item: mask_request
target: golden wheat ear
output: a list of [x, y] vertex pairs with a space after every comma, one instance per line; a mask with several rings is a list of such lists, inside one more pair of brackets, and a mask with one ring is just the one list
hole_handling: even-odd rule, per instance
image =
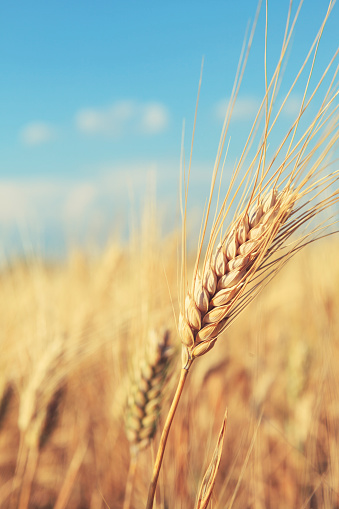
[[[39, 459], [39, 452], [48, 440], [56, 424], [56, 413], [63, 394], [66, 377], [66, 370], [64, 360], [66, 344], [63, 338], [55, 338], [46, 345], [46, 350], [40, 357], [35, 366], [35, 370], [30, 371], [19, 390], [20, 396], [20, 402], [18, 420], [18, 425], [20, 432], [20, 447], [17, 459], [16, 473], [13, 483], [12, 507], [18, 502], [20, 508], [25, 509], [29, 506], [32, 486]], [[20, 498], [17, 502], [16, 486], [20, 486]]]
[[125, 427], [126, 431], [126, 435], [129, 441], [131, 457], [126, 484], [124, 504], [122, 509], [129, 509], [131, 502], [134, 480], [136, 470], [138, 453], [149, 446], [157, 430], [162, 404], [165, 398], [165, 386], [171, 372], [171, 366], [175, 353], [174, 349], [170, 344], [170, 334], [167, 329], [159, 333], [152, 330], [149, 334], [145, 355], [136, 369], [133, 378], [127, 403]]
[[274, 187], [270, 192], [261, 198], [250, 211], [246, 210], [242, 213], [217, 247], [215, 252], [206, 265], [202, 274], [197, 274], [192, 293], [188, 293], [185, 303], [185, 314], [180, 313], [179, 324], [179, 333], [184, 347], [183, 366], [194, 359], [208, 352], [214, 345], [217, 338], [226, 327], [236, 303], [244, 292], [256, 271], [269, 252], [271, 246], [278, 233], [288, 218], [295, 202], [297, 194], [287, 189], [279, 193]]
[[125, 428], [126, 426], [126, 435], [129, 441], [131, 449], [131, 453], [135, 454], [149, 445], [156, 432], [162, 405], [164, 398], [164, 387], [168, 378], [169, 370], [174, 354], [174, 350], [170, 343], [170, 334], [167, 330], [159, 334], [154, 331], [150, 331], [145, 356], [141, 361], [139, 367], [134, 374], [127, 403]]

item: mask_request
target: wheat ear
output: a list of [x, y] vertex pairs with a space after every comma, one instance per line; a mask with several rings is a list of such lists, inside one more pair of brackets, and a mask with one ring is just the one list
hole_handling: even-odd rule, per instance
[[135, 454], [148, 446], [155, 434], [160, 414], [161, 406], [164, 397], [163, 392], [163, 388], [167, 378], [169, 365], [173, 357], [174, 350], [169, 343], [170, 336], [168, 330], [161, 334], [152, 331], [150, 333], [147, 351], [145, 356], [142, 360], [138, 371], [132, 384], [127, 404], [126, 417], [126, 435], [129, 441], [132, 455]]
[[127, 402], [126, 419], [126, 435], [129, 441], [131, 457], [125, 493], [125, 498], [123, 508], [128, 509], [130, 505], [135, 473], [137, 464], [137, 457], [138, 453], [149, 445], [156, 432], [162, 404], [164, 399], [164, 386], [168, 379], [170, 371], [170, 366], [174, 356], [174, 350], [170, 343], [170, 334], [167, 330], [159, 334], [152, 330], [149, 335], [145, 357], [142, 360], [140, 366], [136, 371]]
[[193, 284], [192, 291], [187, 294], [185, 302], [185, 313], [180, 313], [179, 324], [179, 333], [184, 346], [183, 353], [183, 367], [187, 369], [194, 359], [208, 352], [214, 345], [217, 338], [226, 327], [240, 298], [244, 293], [249, 283], [260, 265], [270, 252], [270, 248], [279, 231], [290, 215], [297, 197], [296, 193], [287, 188], [279, 193], [274, 187], [267, 195], [257, 201], [250, 211], [245, 210], [240, 216], [235, 225], [218, 246], [214, 255], [208, 259], [202, 276], [198, 272]]
[[18, 421], [18, 425], [20, 432], [20, 443], [15, 476], [13, 483], [14, 488], [19, 483], [21, 488], [19, 501], [17, 501], [17, 494], [13, 492], [11, 506], [16, 507], [18, 502], [19, 509], [25, 509], [29, 506], [31, 490], [39, 457], [39, 452], [46, 442], [55, 424], [52, 413], [56, 408], [62, 395], [62, 388], [65, 382], [66, 372], [62, 361], [65, 354], [65, 341], [61, 338], [56, 338], [47, 345], [44, 353], [38, 361], [33, 372], [23, 381], [20, 396], [20, 403]]

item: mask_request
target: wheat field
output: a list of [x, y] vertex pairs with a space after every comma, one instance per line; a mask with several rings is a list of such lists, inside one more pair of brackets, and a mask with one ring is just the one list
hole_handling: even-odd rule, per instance
[[[152, 200], [129, 238], [114, 238], [101, 250], [70, 249], [64, 259], [55, 262], [34, 254], [10, 259], [0, 267], [0, 507], [11, 509], [100, 509], [251, 508], [339, 509], [339, 294], [338, 231], [339, 174], [336, 149], [339, 140], [338, 63], [339, 49], [317, 68], [317, 56], [325, 26], [334, 4], [332, 0], [307, 55], [280, 98], [279, 94], [301, 1], [296, 13], [289, 8], [282, 45], [270, 75], [267, 64], [267, 17], [265, 30], [264, 95], [253, 124], [231, 169], [226, 162], [231, 139], [229, 130], [257, 19], [247, 34], [221, 134], [214, 166], [211, 170], [211, 187], [201, 208], [200, 234], [190, 227], [192, 216], [188, 204], [196, 115], [188, 163], [181, 157], [181, 230], [163, 234], [156, 218], [161, 216]], [[282, 132], [281, 116], [300, 79], [304, 90], [294, 121]]]
[[[97, 258], [86, 257], [82, 252], [72, 252], [64, 264], [50, 265], [38, 259], [15, 262], [1, 272], [1, 376], [0, 493], [1, 507], [30, 507], [119, 508], [123, 505], [130, 455], [125, 425], [126, 401], [131, 375], [136, 368], [135, 359], [142, 358], [149, 330], [167, 327], [175, 351], [174, 366], [181, 364], [175, 321], [178, 312], [177, 293], [176, 240], [174, 236], [164, 241], [161, 251], [156, 249], [151, 239], [128, 247], [113, 243]], [[301, 252], [260, 295], [219, 339], [215, 348], [192, 370], [171, 431], [159, 484], [157, 507], [192, 507], [204, 472], [211, 458], [226, 407], [229, 412], [222, 458], [210, 507], [269, 507], [290, 508], [339, 507], [339, 371], [339, 325], [338, 320], [339, 290], [338, 240], [325, 240]], [[151, 446], [138, 452], [131, 507], [144, 507], [155, 447]], [[163, 414], [168, 406], [174, 381], [172, 375], [164, 391]], [[156, 277], [157, 271], [167, 277]]]

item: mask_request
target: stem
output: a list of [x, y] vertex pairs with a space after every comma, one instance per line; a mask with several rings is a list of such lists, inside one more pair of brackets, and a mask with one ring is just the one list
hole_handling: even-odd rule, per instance
[[80, 442], [75, 452], [70, 464], [61, 488], [58, 493], [58, 497], [54, 506], [54, 509], [65, 509], [68, 505], [69, 499], [71, 495], [73, 486], [75, 482], [78, 472], [82, 464], [85, 454], [87, 450], [88, 442]]
[[153, 476], [150, 484], [146, 509], [152, 509], [158, 478], [160, 471], [163, 457], [169, 432], [183, 389], [188, 373], [188, 369], [181, 369], [181, 373], [177, 388], [168, 414], [166, 420], [160, 440], [159, 446], [155, 463], [153, 471]]
[[[20, 433], [20, 437], [19, 450], [17, 456], [15, 472], [12, 484], [11, 496], [9, 504], [9, 509], [17, 509], [19, 500], [19, 492], [17, 488], [20, 490], [22, 486], [28, 459], [29, 454], [29, 450], [26, 445], [23, 433]], [[0, 497], [0, 498], [2, 502], [2, 497]]]
[[130, 461], [129, 468], [126, 485], [125, 496], [123, 507], [123, 509], [130, 509], [131, 500], [134, 481], [137, 463], [137, 454], [132, 454]]
[[18, 509], [27, 509], [29, 505], [32, 486], [37, 466], [38, 463], [39, 453], [36, 447], [32, 447], [34, 448], [29, 449], [27, 461], [24, 474], [23, 476], [22, 485], [19, 502]]

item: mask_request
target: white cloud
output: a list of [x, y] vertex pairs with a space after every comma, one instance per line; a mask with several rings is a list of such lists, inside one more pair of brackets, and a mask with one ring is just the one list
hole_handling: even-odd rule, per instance
[[[92, 177], [82, 178], [55, 177], [33, 178], [0, 178], [0, 266], [2, 253], [19, 250], [24, 243], [40, 252], [40, 247], [50, 254], [54, 254], [53, 249], [62, 251], [69, 240], [73, 243], [80, 243], [89, 239], [100, 242], [117, 227], [126, 232], [132, 218], [137, 224], [139, 217], [149, 199], [158, 198], [158, 206], [157, 211], [164, 221], [164, 226], [172, 227], [179, 216], [178, 201], [179, 179], [179, 161], [150, 160], [137, 162], [129, 161], [122, 163], [111, 162], [106, 165], [91, 168]], [[193, 186], [190, 202], [191, 211], [201, 206], [201, 196], [205, 198], [206, 187], [209, 183], [213, 162], [209, 165], [195, 162], [191, 182]]]
[[63, 212], [62, 214], [66, 221], [76, 221], [80, 220], [84, 213], [90, 209], [100, 193], [98, 187], [94, 181], [81, 181], [79, 182], [71, 182], [71, 184], [66, 191], [65, 182], [63, 185], [63, 193], [66, 197], [63, 207]]
[[37, 181], [31, 181], [24, 179], [0, 179], [0, 225], [6, 225], [23, 223], [32, 217], [40, 205], [40, 210], [37, 215], [46, 204], [46, 215], [48, 215], [48, 211], [52, 209], [51, 197], [56, 195], [58, 186], [52, 182], [36, 180]]
[[[238, 97], [238, 98], [235, 104], [232, 115], [232, 120], [237, 121], [253, 121], [260, 107], [261, 102], [258, 98], [247, 96]], [[281, 114], [286, 118], [295, 119], [299, 113], [302, 100], [302, 96], [295, 94], [290, 95], [282, 109]], [[228, 98], [218, 102], [215, 106], [215, 114], [218, 119], [222, 121], [224, 120], [229, 102]], [[277, 108], [281, 106], [281, 101], [280, 104], [275, 106], [275, 112], [277, 112]]]
[[62, 223], [67, 227], [79, 222], [83, 222], [97, 210], [108, 208], [112, 210], [122, 208], [127, 209], [131, 195], [139, 198], [147, 194], [151, 177], [159, 182], [168, 179], [176, 186], [178, 168], [163, 164], [155, 161], [137, 163], [114, 163], [92, 169], [93, 176], [89, 178], [32, 178], [0, 179], [0, 227], [11, 227], [15, 225], [38, 224], [47, 224], [52, 221]]
[[154, 102], [143, 103], [130, 100], [123, 101], [118, 101], [105, 108], [88, 108], [78, 111], [75, 117], [76, 126], [82, 132], [89, 134], [98, 134], [116, 138], [131, 134], [144, 135], [149, 135], [156, 134], [165, 130], [169, 122], [169, 114], [165, 104]]
[[[238, 95], [232, 114], [232, 120], [237, 121], [243, 121], [254, 120], [255, 117], [259, 109], [261, 103], [258, 98], [246, 96], [240, 97]], [[223, 121], [225, 117], [229, 103], [229, 99], [225, 99], [218, 102], [215, 107], [215, 114], [218, 119]]]
[[148, 105], [143, 105], [141, 109], [140, 122], [140, 132], [147, 134], [151, 134], [156, 133], [162, 131], [167, 127], [168, 123], [168, 113], [166, 109], [163, 105], [156, 103], [149, 103]]
[[295, 119], [298, 115], [300, 111], [300, 107], [302, 102], [302, 97], [298, 95], [294, 94], [295, 95], [290, 95], [285, 104], [282, 110], [282, 113], [287, 117]]
[[21, 141], [28, 146], [33, 146], [40, 145], [52, 140], [55, 136], [55, 129], [50, 125], [46, 123], [42, 122], [32, 122], [23, 127], [20, 134]]

